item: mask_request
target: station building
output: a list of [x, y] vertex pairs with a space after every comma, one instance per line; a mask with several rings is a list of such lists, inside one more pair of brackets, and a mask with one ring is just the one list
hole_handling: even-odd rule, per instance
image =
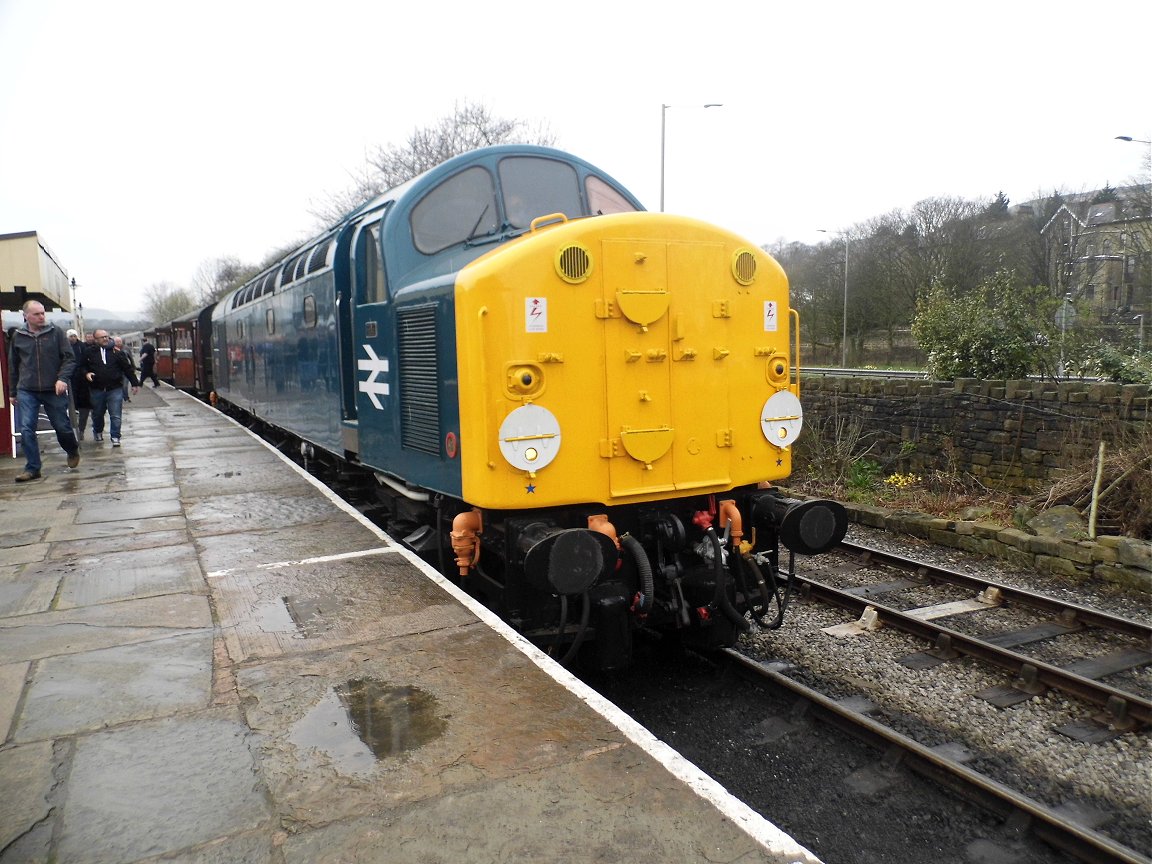
[[36, 231], [0, 234], [0, 311], [18, 311], [27, 300], [36, 300], [42, 303], [47, 311], [73, 311], [72, 284], [58, 257], [51, 251]]

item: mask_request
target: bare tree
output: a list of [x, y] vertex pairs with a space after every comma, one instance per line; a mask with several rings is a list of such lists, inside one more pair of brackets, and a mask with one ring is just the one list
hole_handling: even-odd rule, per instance
[[455, 106], [453, 113], [430, 126], [415, 129], [404, 144], [381, 146], [367, 156], [361, 174], [351, 176], [352, 186], [342, 191], [329, 194], [317, 202], [313, 202], [310, 212], [324, 226], [331, 225], [360, 204], [428, 170], [457, 155], [485, 146], [510, 143], [528, 143], [551, 146], [556, 138], [543, 126], [532, 127], [526, 121], [495, 118], [484, 105], [465, 102]]
[[257, 272], [257, 268], [251, 265], [245, 265], [238, 258], [228, 256], [203, 261], [198, 268], [192, 280], [192, 290], [199, 305], [206, 305], [220, 299], [226, 294], [246, 281]]
[[168, 282], [154, 283], [145, 293], [144, 314], [151, 325], [166, 323], [197, 309], [199, 304], [191, 291]]

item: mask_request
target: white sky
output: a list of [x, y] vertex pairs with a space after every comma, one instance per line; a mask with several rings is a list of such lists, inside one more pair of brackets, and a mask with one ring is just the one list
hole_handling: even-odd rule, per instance
[[962, 3], [716, 0], [688, 5], [644, 0], [515, 3], [274, 0], [0, 0], [0, 233], [36, 230], [77, 282], [83, 306], [137, 313], [145, 291], [159, 281], [188, 286], [201, 262], [230, 254], [255, 264], [269, 251], [314, 233], [309, 204], [346, 185], [373, 146], [403, 142], [413, 129], [437, 122], [463, 100], [483, 104], [497, 117], [547, 124], [559, 147], [590, 160], [628, 186], [651, 210], [659, 209], [661, 106], [666, 103], [665, 208], [732, 228], [757, 245], [784, 239], [815, 243], [850, 225], [930, 197], [990, 198], [1002, 189], [1015, 204], [1044, 193], [1123, 185], [1143, 175], [1143, 144], [1114, 141], [1117, 134], [1152, 139], [1152, 2], [1120, 0], [1068, 9], [1044, 0], [968, 0]]

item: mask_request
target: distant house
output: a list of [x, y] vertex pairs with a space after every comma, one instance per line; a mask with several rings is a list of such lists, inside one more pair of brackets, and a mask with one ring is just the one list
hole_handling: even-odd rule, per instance
[[35, 231], [0, 234], [0, 309], [10, 311], [19, 310], [27, 300], [36, 300], [42, 303], [47, 311], [61, 310], [72, 311], [72, 294], [69, 276], [57, 258]]
[[1090, 307], [1104, 322], [1117, 322], [1152, 313], [1152, 217], [1148, 213], [1147, 188], [1137, 186], [1111, 190], [1108, 200], [1098, 201], [1100, 193], [1067, 196], [1040, 232], [1046, 244], [1050, 284], [1057, 293], [1069, 296], [1076, 304]]

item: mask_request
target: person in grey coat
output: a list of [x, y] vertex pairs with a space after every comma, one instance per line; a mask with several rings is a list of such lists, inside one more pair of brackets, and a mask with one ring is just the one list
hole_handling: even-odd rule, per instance
[[42, 407], [67, 458], [69, 468], [76, 468], [80, 461], [79, 444], [69, 418], [69, 383], [76, 365], [74, 353], [64, 332], [47, 321], [44, 307], [39, 301], [29, 300], [22, 307], [26, 323], [13, 334], [9, 356], [9, 391], [15, 393], [20, 421], [21, 443], [26, 462], [24, 471], [15, 478], [18, 483], [40, 479], [42, 463], [37, 434], [39, 412]]

